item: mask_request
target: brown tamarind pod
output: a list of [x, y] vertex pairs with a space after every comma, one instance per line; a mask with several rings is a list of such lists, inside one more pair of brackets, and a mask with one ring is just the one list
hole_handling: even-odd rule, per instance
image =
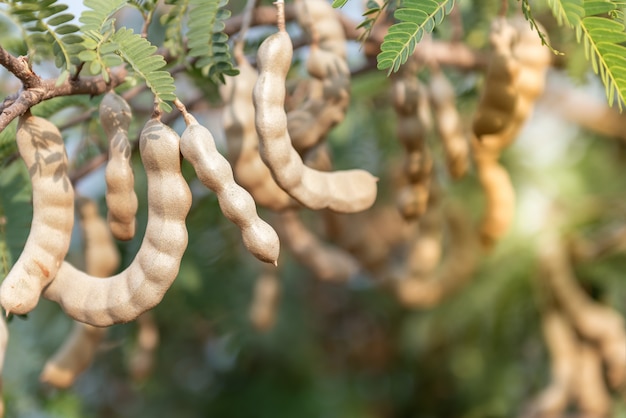
[[270, 169], [277, 184], [303, 205], [314, 210], [328, 208], [334, 211], [348, 213], [361, 211], [371, 207], [376, 198], [377, 178], [363, 170], [351, 170], [331, 172], [322, 172], [306, 167], [297, 152], [293, 147], [287, 129], [287, 118], [284, 110], [285, 80], [291, 64], [293, 49], [290, 36], [282, 29], [264, 40], [257, 53], [257, 61], [259, 69], [259, 76], [253, 92], [253, 99], [256, 111], [255, 122], [261, 145], [261, 157]]
[[192, 164], [200, 181], [208, 188], [216, 193], [221, 210], [224, 216], [240, 228], [244, 244], [249, 251], [261, 261], [276, 264], [279, 255], [280, 245], [278, 236], [272, 227], [258, 216], [254, 200], [251, 195], [234, 181], [233, 173], [230, 165], [226, 159], [217, 151], [213, 136], [207, 128], [199, 124], [193, 115], [187, 113], [183, 113], [187, 127], [180, 138], [180, 150], [184, 158]]
[[[107, 333], [107, 329], [94, 326], [75, 321], [71, 333], [62, 345], [46, 363], [40, 376], [40, 382], [62, 389], [72, 386], [77, 378], [91, 365], [101, 342]], [[77, 200], [77, 207], [79, 215], [79, 223], [83, 232], [85, 267], [87, 273], [96, 277], [106, 277], [112, 274], [120, 267], [120, 257], [112, 235], [105, 220], [99, 215], [96, 203], [91, 199], [80, 197]]]
[[277, 308], [281, 289], [279, 278], [276, 272], [267, 270], [257, 277], [254, 289], [253, 298], [249, 311], [249, 319], [256, 330], [263, 332], [270, 330], [274, 325], [276, 320]]
[[107, 329], [93, 326], [79, 322], [75, 322], [69, 336], [64, 343], [51, 359], [47, 361], [40, 376], [40, 381], [61, 389], [66, 389], [73, 385], [77, 377], [92, 364], [93, 359], [102, 340], [106, 333]]
[[30, 231], [23, 251], [0, 286], [0, 303], [7, 313], [25, 314], [34, 309], [38, 302], [42, 290], [55, 276], [69, 248], [71, 233], [74, 222], [74, 191], [67, 173], [67, 159], [64, 143], [60, 132], [53, 124], [42, 118], [27, 113], [19, 118], [16, 140], [19, 152], [28, 169], [32, 184], [33, 214]]
[[220, 93], [226, 105], [223, 112], [223, 124], [227, 140], [227, 148], [228, 156], [236, 182], [249, 192], [257, 204], [275, 211], [281, 211], [296, 204], [285, 191], [277, 185], [259, 153], [259, 142], [254, 123], [254, 106], [252, 102], [252, 92], [258, 76], [256, 71], [247, 60], [241, 59], [238, 66], [239, 75], [232, 77], [226, 77], [226, 83], [220, 87]]
[[323, 242], [311, 231], [300, 220], [296, 211], [291, 210], [279, 213], [278, 231], [297, 260], [312, 271], [316, 278], [325, 281], [344, 282], [355, 276], [361, 270], [358, 262], [349, 254], [340, 248], [335, 247]]
[[319, 45], [320, 48], [344, 59], [347, 55], [346, 38], [345, 32], [334, 8], [327, 2], [322, 0], [295, 1], [296, 17], [300, 26], [309, 37], [313, 39], [313, 43]]
[[132, 149], [128, 137], [128, 130], [131, 122], [132, 114], [129, 104], [121, 97], [112, 91], [104, 95], [99, 107], [100, 121], [109, 142], [109, 158], [106, 166], [105, 179], [107, 187], [106, 196], [108, 210], [108, 221], [113, 235], [119, 240], [129, 240], [133, 238], [135, 233], [135, 218], [138, 206], [138, 202], [134, 187], [134, 176], [131, 164], [131, 157]]
[[117, 275], [105, 278], [98, 278], [80, 271], [67, 262], [63, 262], [56, 277], [44, 291], [44, 297], [59, 303], [69, 317], [99, 327], [131, 321], [158, 304], [177, 276], [183, 254], [187, 246], [188, 239], [185, 220], [191, 206], [191, 192], [182, 174], [178, 134], [154, 117], [145, 124], [140, 136], [140, 152], [148, 181], [148, 219], [145, 235], [139, 250], [130, 265]]
[[575, 383], [576, 385], [574, 389], [576, 402], [580, 411], [587, 416], [598, 417], [609, 417], [611, 410], [612, 400], [604, 379], [602, 361], [601, 355], [593, 345], [587, 342], [581, 344], [579, 357], [576, 367]]
[[158, 347], [160, 338], [159, 330], [153, 315], [150, 311], [144, 313], [137, 318], [138, 331], [137, 336], [137, 341], [130, 355], [128, 366], [133, 381], [138, 382], [143, 382], [149, 377], [153, 369], [155, 361], [155, 353]]

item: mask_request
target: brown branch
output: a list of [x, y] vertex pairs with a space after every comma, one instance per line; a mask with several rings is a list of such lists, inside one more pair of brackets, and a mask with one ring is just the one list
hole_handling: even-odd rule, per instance
[[27, 88], [20, 93], [16, 99], [8, 98], [4, 100], [2, 113], [0, 113], [0, 131], [4, 130], [12, 120], [26, 112], [29, 108], [46, 100], [56, 97], [63, 96], [87, 94], [93, 96], [102, 94], [123, 82], [127, 74], [127, 70], [123, 66], [112, 70], [110, 74], [110, 83], [106, 83], [102, 76], [82, 77], [76, 80], [69, 79], [57, 86], [57, 79], [40, 80], [35, 87]]
[[29, 65], [26, 57], [15, 57], [0, 46], [0, 65], [4, 66], [7, 70], [16, 76], [22, 83], [26, 89], [39, 86], [41, 83], [41, 79], [33, 72]]

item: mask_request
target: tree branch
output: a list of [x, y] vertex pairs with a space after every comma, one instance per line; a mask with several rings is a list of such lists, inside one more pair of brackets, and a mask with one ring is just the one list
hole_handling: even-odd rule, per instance
[[0, 46], [0, 65], [4, 66], [7, 70], [16, 76], [22, 83], [26, 89], [37, 87], [41, 84], [41, 79], [31, 70], [26, 57], [15, 57]]
[[[40, 80], [35, 86], [24, 89], [16, 98], [12, 96], [7, 97], [2, 104], [1, 108], [3, 109], [0, 115], [0, 132], [5, 129], [13, 119], [23, 114], [31, 107], [45, 100], [61, 96], [78, 95], [87, 94], [93, 96], [102, 94], [123, 82], [127, 74], [127, 70], [123, 66], [113, 69], [110, 73], [110, 83], [106, 83], [101, 76], [83, 77], [75, 80], [69, 79], [57, 86], [57, 79]], [[37, 75], [31, 72], [35, 77], [40, 78]]]

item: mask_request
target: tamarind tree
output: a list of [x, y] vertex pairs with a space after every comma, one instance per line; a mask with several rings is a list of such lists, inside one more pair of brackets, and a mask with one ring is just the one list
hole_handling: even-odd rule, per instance
[[0, 318], [0, 416], [91, 417], [221, 416], [244, 417], [566, 416], [620, 417], [625, 414], [626, 371], [624, 177], [626, 78], [625, 2], [614, 0], [366, 0], [288, 0], [274, 2], [227, 0], [0, 0], [0, 303], [8, 319]]

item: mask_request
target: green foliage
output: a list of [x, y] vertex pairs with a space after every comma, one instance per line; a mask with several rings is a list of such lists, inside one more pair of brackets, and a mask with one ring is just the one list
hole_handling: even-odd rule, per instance
[[162, 55], [153, 55], [157, 48], [147, 40], [139, 35], [134, 33], [131, 29], [122, 28], [116, 32], [112, 38], [112, 42], [118, 46], [117, 51], [124, 60], [129, 63], [136, 73], [142, 77], [155, 96], [161, 108], [166, 111], [170, 112], [171, 106], [165, 101], [173, 101], [176, 97], [174, 93], [175, 89], [174, 80], [170, 73], [161, 69], [167, 64]]
[[532, 13], [529, 1], [527, 0], [522, 0], [521, 4], [521, 8], [524, 15], [526, 19], [529, 23], [532, 29], [536, 31], [543, 45], [547, 46], [554, 54], [562, 55], [562, 53], [554, 49], [549, 42], [546, 34], [542, 31], [540, 26], [537, 23]]
[[9, 8], [8, 12], [20, 22], [22, 28], [27, 35], [26, 43], [28, 47], [29, 56], [38, 59], [54, 56], [55, 65], [62, 70], [59, 82], [64, 81], [74, 70], [77, 63], [76, 55], [80, 52], [82, 38], [76, 34], [79, 30], [78, 26], [68, 23], [75, 18], [71, 13], [67, 13], [68, 6], [64, 4], [57, 4], [57, 0], [22, 0], [22, 1], [8, 1]]
[[163, 45], [178, 61], [183, 59], [185, 51], [185, 46], [183, 40], [183, 27], [189, 6], [189, 0], [167, 0], [165, 4], [172, 5], [167, 12], [160, 17], [160, 22], [165, 28], [165, 40]]
[[210, 78], [215, 82], [224, 82], [224, 75], [231, 76], [237, 75], [238, 71], [233, 66], [227, 41], [228, 37], [223, 31], [225, 27], [224, 21], [230, 17], [231, 12], [223, 7], [228, 4], [228, 0], [190, 0], [191, 9], [189, 15], [189, 30], [187, 34], [188, 39], [189, 55], [198, 59], [195, 65], [202, 69], [202, 73]]
[[377, 57], [379, 69], [389, 69], [388, 73], [395, 72], [407, 61], [409, 56], [413, 53], [417, 44], [425, 34], [431, 33], [435, 27], [443, 21], [445, 15], [449, 14], [454, 5], [454, 0], [443, 0], [439, 2], [432, 0], [404, 0], [399, 8], [395, 10], [394, 16], [399, 22], [390, 27], [381, 46], [381, 52]]
[[603, 0], [548, 0], [548, 4], [559, 24], [565, 24], [575, 30], [577, 41], [583, 44], [586, 56], [591, 62], [593, 71], [599, 75], [604, 85], [608, 100], [611, 105], [616, 101], [621, 111], [626, 100], [626, 47], [620, 44], [626, 41], [626, 36], [623, 20], [623, 2]]
[[381, 15], [389, 6], [391, 0], [386, 0], [380, 5], [377, 1], [373, 0], [368, 0], [366, 6], [366, 10], [363, 14], [364, 20], [356, 28], [364, 28], [364, 32], [360, 37], [360, 42], [368, 38], [374, 25]]

